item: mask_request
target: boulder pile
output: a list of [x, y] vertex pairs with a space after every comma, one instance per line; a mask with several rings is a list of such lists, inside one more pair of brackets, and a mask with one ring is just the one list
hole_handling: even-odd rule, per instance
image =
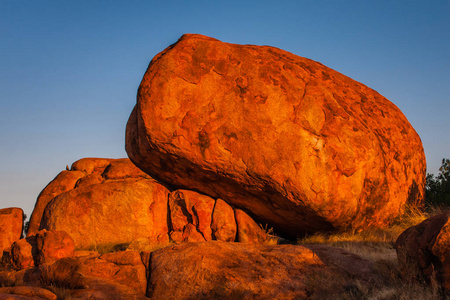
[[[153, 58], [139, 87], [136, 104], [127, 123], [125, 147], [130, 159], [82, 158], [56, 176], [39, 194], [29, 223], [26, 238], [22, 238], [23, 212], [20, 208], [0, 209], [0, 299], [330, 299], [346, 293], [356, 298], [364, 298], [363, 291], [385, 284], [373, 262], [341, 249], [323, 245], [295, 245], [294, 239], [311, 233], [350, 229], [355, 230], [386, 226], [409, 205], [421, 206], [424, 198], [425, 158], [420, 138], [397, 107], [375, 91], [319, 63], [273, 47], [229, 44], [205, 36], [188, 34]], [[413, 267], [415, 276], [431, 280], [430, 274], [435, 274], [444, 289], [449, 289], [449, 212], [409, 229], [400, 236], [396, 245], [400, 266]], [[277, 245], [276, 240], [291, 244]]]

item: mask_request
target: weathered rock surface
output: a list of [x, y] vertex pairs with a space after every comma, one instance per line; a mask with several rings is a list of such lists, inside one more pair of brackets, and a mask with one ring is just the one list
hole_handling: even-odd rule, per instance
[[37, 254], [36, 249], [36, 240], [35, 236], [31, 236], [26, 238], [17, 240], [11, 245], [10, 254], [10, 265], [17, 270], [30, 268], [35, 266], [35, 262], [34, 258], [35, 258]]
[[23, 210], [19, 208], [5, 208], [0, 210], [0, 259], [2, 256], [3, 250], [9, 248], [13, 242], [21, 238], [23, 227]]
[[211, 220], [215, 203], [215, 200], [207, 196], [188, 190], [176, 190], [170, 194], [169, 199], [170, 215], [171, 219], [170, 221], [172, 228], [171, 235], [171, 239], [177, 242], [187, 241], [194, 242], [203, 241], [212, 239]]
[[450, 210], [445, 213], [430, 218], [415, 226], [410, 227], [399, 236], [396, 242], [396, 247], [399, 264], [405, 276], [423, 278], [429, 282], [434, 275], [445, 290], [450, 291]]
[[155, 242], [159, 241], [163, 242], [167, 241], [167, 200], [169, 191], [163, 186], [151, 179], [144, 179], [129, 178], [127, 179], [106, 181], [100, 184], [91, 185], [74, 189], [56, 197], [46, 206], [41, 223], [41, 228], [56, 231], [66, 231], [73, 239], [76, 247], [86, 248], [99, 245], [127, 243], [139, 238], [153, 238]]
[[153, 177], [181, 188], [196, 190], [250, 212], [263, 223], [268, 223], [279, 233], [294, 237], [302, 233], [328, 230], [345, 227], [383, 226], [400, 212], [406, 202], [421, 204], [423, 198], [425, 178], [425, 156], [420, 138], [397, 107], [375, 91], [319, 63], [273, 47], [229, 44], [202, 35], [184, 35], [180, 40], [156, 56], [152, 61], [139, 87], [137, 104], [128, 121], [126, 135], [126, 149], [131, 161]]
[[99, 256], [84, 256], [63, 258], [50, 265], [46, 264], [39, 267], [41, 281], [45, 284], [52, 284], [56, 286], [66, 286], [70, 291], [72, 298], [85, 299], [120, 299], [144, 299], [147, 284], [146, 273], [146, 269], [140, 258], [140, 254], [136, 251], [126, 251], [122, 252], [110, 253]]
[[128, 159], [83, 158], [73, 163], [70, 170], [63, 171], [54, 178], [43, 190], [38, 197], [32, 214], [30, 220], [27, 236], [34, 235], [40, 228], [40, 224], [44, 210], [48, 203], [55, 197], [73, 189], [78, 188], [86, 187], [90, 185], [102, 183], [106, 180], [119, 180], [127, 178], [151, 178], [140, 170]]
[[48, 231], [44, 229], [36, 233], [36, 250], [37, 254], [35, 258], [36, 264], [39, 265], [61, 259], [62, 258], [69, 257], [74, 255], [75, 245], [73, 240], [66, 232], [62, 231]]
[[74, 255], [74, 241], [66, 232], [60, 231], [49, 231], [45, 230], [38, 231], [36, 235], [30, 236], [26, 238], [15, 241], [11, 246], [9, 250], [2, 259], [2, 265], [6, 267], [10, 266], [17, 270], [26, 269], [46, 263], [49, 263], [62, 258], [72, 256]]
[[85, 176], [84, 172], [78, 171], [62, 171], [45, 187], [39, 195], [35, 204], [32, 214], [30, 218], [27, 236], [35, 235], [40, 228], [40, 222], [45, 208], [48, 203], [55, 197], [61, 194], [74, 188], [76, 184], [79, 179]]
[[[333, 262], [349, 255], [340, 249], [330, 261], [325, 263], [311, 250], [302, 246], [288, 245], [273, 246], [211, 241], [209, 242], [183, 244], [158, 250], [152, 253], [150, 259], [150, 277], [148, 283], [147, 296], [153, 299], [312, 299], [326, 299], [319, 296], [326, 295], [327, 299], [333, 299], [333, 294], [342, 292], [343, 284], [348, 283], [353, 274], [348, 275], [346, 267]], [[363, 283], [372, 284], [376, 283], [374, 279], [369, 276], [361, 279]], [[370, 263], [360, 259], [360, 263], [366, 268], [370, 268]], [[336, 248], [327, 247], [331, 250]]]
[[[43, 230], [64, 232], [73, 239], [75, 248], [95, 248], [120, 246], [119, 249], [123, 250], [131, 245], [131, 249], [138, 249], [140, 244], [142, 249], [149, 249], [166, 244], [170, 241], [178, 243], [214, 240], [256, 242], [265, 241], [265, 232], [244, 211], [235, 212], [239, 215], [238, 222], [233, 208], [221, 199], [216, 200], [208, 196], [189, 190], [175, 190], [171, 192], [165, 187], [140, 170], [128, 159], [83, 158], [73, 163], [70, 171], [63, 171], [44, 189], [37, 201], [33, 215], [34, 224]], [[36, 235], [38, 231], [30, 230], [28, 236]], [[41, 208], [45, 203], [45, 209], [41, 212]], [[242, 224], [240, 231], [237, 224]]]
[[[12, 287], [0, 287], [0, 299], [34, 299], [38, 300], [39, 299], [54, 300], [58, 299], [56, 295], [50, 291], [39, 287], [27, 286], [16, 286]], [[8, 294], [8, 297], [2, 295], [5, 295]]]
[[236, 209], [235, 212], [236, 223], [238, 228], [237, 233], [237, 238], [238, 242], [251, 243], [261, 243], [266, 241], [268, 237], [265, 231], [263, 231], [261, 227], [247, 214], [240, 209]]
[[215, 240], [223, 241], [227, 242], [231, 242], [235, 241], [237, 232], [237, 225], [235, 219], [235, 214], [233, 208], [224, 201], [220, 199], [217, 199], [215, 204], [214, 211], [212, 216], [212, 220], [211, 227], [213, 236]]

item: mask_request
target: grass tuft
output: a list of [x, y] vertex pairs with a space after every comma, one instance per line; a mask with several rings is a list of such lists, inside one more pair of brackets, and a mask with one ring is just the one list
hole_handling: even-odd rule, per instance
[[448, 210], [448, 207], [428, 207], [426, 211], [421, 210], [413, 207], [407, 207], [402, 215], [395, 219], [388, 228], [370, 228], [363, 231], [352, 230], [333, 233], [320, 233], [302, 238], [297, 241], [297, 244], [323, 244], [342, 248], [363, 258], [374, 262], [375, 266], [375, 270], [381, 277], [386, 279], [385, 284], [374, 287], [367, 286], [357, 281], [352, 283], [351, 288], [339, 292], [334, 299], [368, 299], [372, 300], [391, 299], [419, 299], [430, 300], [447, 299], [443, 292], [434, 278], [431, 283], [427, 285], [424, 282], [414, 281], [409, 278], [404, 278], [399, 268], [395, 248], [394, 249], [395, 242], [399, 235], [408, 228], [418, 224], [428, 218]]

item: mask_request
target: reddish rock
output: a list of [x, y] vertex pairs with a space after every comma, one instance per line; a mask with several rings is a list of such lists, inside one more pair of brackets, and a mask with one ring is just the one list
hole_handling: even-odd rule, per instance
[[[50, 291], [39, 287], [27, 286], [15, 286], [11, 287], [0, 287], [0, 299], [38, 299], [54, 300], [58, 299], [56, 295]], [[3, 298], [2, 294], [6, 294], [15, 295], [10, 298]], [[15, 298], [17, 296], [20, 298]], [[24, 296], [22, 298], [19, 296]]]
[[213, 198], [188, 190], [179, 190], [172, 192], [169, 196], [170, 218], [171, 226], [172, 226], [171, 239], [178, 242], [185, 241], [203, 241], [212, 239], [211, 218], [215, 202]]
[[217, 199], [215, 204], [213, 213], [212, 218], [211, 227], [214, 239], [219, 241], [232, 242], [236, 240], [237, 226], [233, 208], [224, 201], [220, 199]]
[[76, 184], [79, 179], [85, 176], [84, 172], [78, 171], [62, 171], [45, 187], [39, 195], [35, 204], [32, 214], [30, 218], [27, 236], [35, 235], [40, 228], [40, 222], [45, 208], [50, 201], [55, 197], [61, 194], [74, 188]]
[[410, 277], [423, 278], [429, 282], [434, 275], [443, 288], [450, 292], [450, 210], [445, 213], [430, 218], [415, 226], [413, 226], [404, 231], [398, 238], [395, 245], [397, 253], [398, 261], [404, 275]]
[[76, 184], [75, 188], [78, 188], [101, 183], [105, 180], [104, 179], [99, 173], [91, 173], [93, 174], [86, 175], [86, 176], [79, 179]]
[[10, 263], [12, 267], [18, 270], [22, 269], [26, 269], [35, 266], [34, 258], [36, 255], [36, 241], [35, 236], [31, 236], [24, 239], [21, 239], [15, 242], [11, 245], [11, 249], [10, 254], [11, 263]]
[[265, 242], [268, 238], [268, 236], [264, 230], [247, 214], [239, 209], [235, 209], [235, 215], [237, 226], [237, 238], [238, 242], [251, 243], [260, 243]]
[[51, 284], [64, 287], [71, 290], [71, 295], [73, 298], [90, 299], [91, 295], [95, 299], [140, 299], [144, 298], [147, 283], [146, 274], [146, 269], [141, 260], [138, 252], [134, 251], [127, 251], [123, 252], [110, 253], [97, 257], [88, 256], [63, 258], [50, 265], [46, 264], [39, 267], [43, 284]]
[[72, 164], [71, 169], [73, 171], [81, 171], [85, 173], [86, 174], [91, 174], [95, 172], [103, 172], [104, 169], [110, 164], [113, 159], [101, 158], [82, 158]]
[[138, 168], [128, 159], [124, 158], [125, 159], [117, 159], [112, 161], [105, 169], [102, 175], [103, 178], [107, 180], [110, 179], [117, 179], [130, 178], [130, 177], [134, 178], [138, 177], [151, 178], [147, 174], [143, 172]]
[[31, 216], [27, 236], [35, 235], [40, 228], [40, 223], [44, 209], [51, 200], [57, 196], [75, 188], [80, 188], [95, 184], [99, 184], [107, 180], [117, 180], [129, 178], [144, 178], [151, 179], [148, 175], [139, 170], [128, 158], [118, 159], [94, 158], [83, 158], [73, 163], [70, 170], [62, 171], [53, 181], [48, 184], [40, 194], [36, 202], [35, 207]]
[[13, 242], [21, 238], [22, 234], [23, 226], [23, 210], [19, 208], [5, 208], [0, 210], [0, 257], [1, 259], [4, 250], [10, 247]]
[[184, 35], [178, 41], [156, 56], [151, 62], [138, 90], [137, 104], [128, 121], [126, 133], [126, 150], [131, 160], [141, 169], [153, 177], [178, 187], [197, 190], [214, 198], [221, 198], [233, 206], [252, 212], [259, 220], [266, 222], [280, 234], [295, 237], [304, 233], [350, 227], [384, 226], [400, 213], [407, 202], [420, 205], [423, 199], [425, 180], [425, 158], [421, 140], [406, 118], [396, 106], [375, 91], [319, 63], [273, 47], [229, 44], [202, 35]]
[[[292, 245], [280, 245], [274, 246], [211, 241], [199, 243], [183, 244], [158, 250], [151, 254], [149, 266], [151, 274], [148, 281], [147, 296], [153, 299], [324, 299], [335, 299], [334, 295], [339, 295], [348, 284], [352, 276], [347, 273], [345, 265], [336, 264], [334, 260], [345, 260], [349, 255], [347, 251], [338, 252], [329, 262], [325, 263], [311, 250], [302, 246]], [[371, 263], [359, 258], [359, 266], [370, 269]], [[374, 285], [374, 281], [360, 278], [361, 285]], [[377, 277], [375, 271], [371, 269], [373, 278]]]
[[138, 178], [106, 181], [104, 183], [77, 188], [62, 194], [53, 199], [46, 207], [41, 222], [41, 228], [54, 231], [65, 231], [72, 237], [77, 248], [83, 248], [108, 244], [115, 244], [128, 243], [139, 238], [151, 238], [156, 241], [167, 241], [167, 200], [169, 191], [165, 187], [150, 179]]
[[36, 233], [36, 250], [37, 252], [36, 263], [40, 265], [41, 264], [46, 263], [60, 259], [66, 257], [72, 256], [74, 253], [75, 245], [73, 240], [66, 232], [62, 231], [48, 231], [44, 229]]

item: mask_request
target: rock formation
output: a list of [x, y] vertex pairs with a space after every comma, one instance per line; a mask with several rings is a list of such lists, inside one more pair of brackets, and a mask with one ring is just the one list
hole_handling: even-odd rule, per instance
[[0, 265], [9, 266], [17, 270], [27, 269], [32, 267], [41, 265], [46, 263], [50, 263], [59, 259], [72, 256], [74, 253], [74, 241], [66, 232], [60, 231], [48, 231], [44, 229], [29, 237], [15, 241], [7, 251], [5, 251]]
[[445, 213], [430, 218], [415, 226], [409, 228], [400, 235], [395, 243], [399, 264], [402, 269], [405, 276], [410, 277], [422, 278], [429, 282], [431, 281], [433, 276], [436, 276], [437, 282], [450, 293], [450, 210]]
[[[124, 248], [129, 244], [141, 243], [149, 246], [168, 243], [169, 239], [174, 242], [192, 242], [213, 240], [253, 242], [261, 242], [267, 240], [267, 233], [243, 211], [234, 209], [223, 201], [214, 199], [190, 190], [175, 190], [171, 191], [134, 166], [129, 159], [84, 158], [74, 163], [69, 171], [63, 171], [41, 192], [32, 215], [33, 228], [38, 227], [44, 230], [66, 232], [73, 240], [76, 248], [92, 248], [117, 245], [122, 244]], [[30, 228], [28, 236], [38, 233]], [[239, 224], [243, 224], [239, 230]]]
[[168, 196], [168, 190], [163, 186], [150, 179], [123, 179], [125, 180], [106, 182], [73, 189], [54, 198], [46, 207], [41, 223], [41, 229], [61, 231], [67, 232], [75, 241], [75, 246], [83, 248], [109, 244], [129, 243], [135, 239], [142, 238], [151, 238], [156, 242], [167, 242], [167, 223], [165, 219], [167, 212], [166, 200]]
[[397, 107], [375, 91], [319, 63], [273, 47], [229, 44], [205, 36], [188, 34], [153, 58], [139, 87], [136, 105], [128, 121], [126, 133], [126, 150], [131, 160], [141, 169], [155, 178], [179, 188], [196, 190], [249, 212], [262, 223], [268, 223], [280, 234], [293, 238], [304, 233], [351, 227], [383, 226], [399, 214], [406, 203], [421, 205], [424, 193], [425, 171], [425, 156], [420, 138]]
[[[327, 255], [328, 260], [325, 264], [314, 251], [302, 246], [288, 245], [271, 246], [258, 244], [229, 243], [212, 241], [213, 242], [192, 243], [169, 247], [155, 251], [151, 255], [149, 265], [151, 274], [148, 283], [147, 296], [153, 299], [332, 299], [334, 293], [339, 293], [343, 288], [343, 282], [348, 283], [349, 279], [353, 277], [358, 278], [362, 283], [374, 285], [380, 283], [371, 263], [356, 256], [358, 267], [362, 268], [361, 272], [352, 266], [355, 257], [343, 250], [327, 246], [323, 246], [322, 252], [333, 252], [335, 255]], [[347, 273], [347, 269], [353, 270]]]
[[35, 258], [37, 265], [41, 265], [47, 263], [63, 258], [73, 256], [75, 248], [75, 244], [73, 240], [66, 232], [62, 231], [48, 231], [44, 229], [40, 231], [36, 234], [36, 248], [37, 254]]
[[2, 256], [3, 250], [8, 248], [15, 241], [21, 238], [23, 227], [23, 210], [19, 208], [5, 208], [0, 210], [0, 259]]
[[54, 198], [59, 195], [78, 187], [82, 187], [100, 183], [109, 179], [121, 179], [133, 177], [138, 178], [151, 178], [137, 168], [127, 159], [84, 158], [73, 163], [70, 170], [61, 171], [43, 190], [38, 197], [33, 212], [31, 216], [27, 233], [28, 236], [34, 235], [40, 228], [40, 224], [44, 210], [48, 203]]

